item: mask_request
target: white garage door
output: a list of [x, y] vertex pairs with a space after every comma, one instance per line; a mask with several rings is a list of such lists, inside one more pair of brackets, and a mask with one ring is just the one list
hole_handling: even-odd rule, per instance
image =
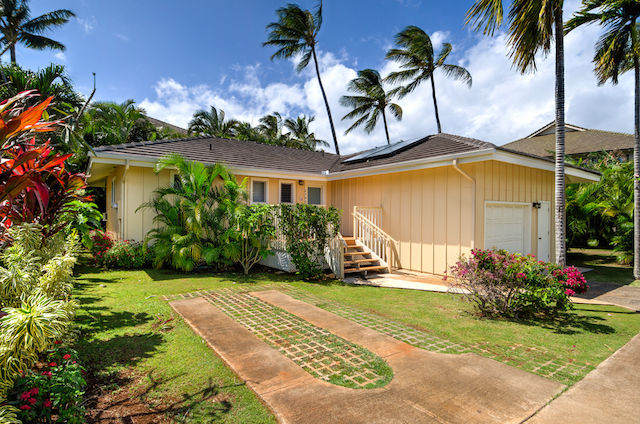
[[488, 249], [495, 247], [499, 249], [504, 249], [510, 252], [525, 254], [530, 253], [530, 210], [531, 206], [528, 204], [510, 204], [506, 203], [494, 204], [487, 203], [485, 209], [485, 248]]

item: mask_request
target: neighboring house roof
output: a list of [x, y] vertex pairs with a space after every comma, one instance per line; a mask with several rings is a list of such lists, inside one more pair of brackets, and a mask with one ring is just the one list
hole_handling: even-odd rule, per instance
[[[565, 124], [565, 155], [580, 155], [594, 152], [624, 150], [628, 150], [633, 149], [634, 138], [631, 134], [591, 129], [587, 129], [568, 124]], [[502, 147], [509, 149], [539, 156], [548, 157], [554, 156], [555, 148], [555, 122], [550, 123], [532, 134], [522, 139], [511, 142], [504, 145]]]
[[187, 134], [187, 130], [183, 128], [174, 125], [148, 116], [146, 116], [147, 120], [153, 125], [156, 127], [162, 128], [163, 127], [167, 127], [172, 129], [176, 132], [180, 134], [186, 135]]
[[[362, 153], [341, 156], [325, 152], [300, 150], [286, 147], [206, 136], [148, 142], [140, 142], [99, 147], [95, 149], [96, 157], [91, 158], [90, 169], [93, 163], [102, 165], [101, 169], [91, 169], [94, 181], [105, 177], [110, 171], [107, 165], [123, 164], [127, 160], [149, 166], [168, 153], [178, 153], [187, 159], [208, 163], [225, 163], [241, 175], [255, 175], [260, 172], [274, 174], [314, 176], [318, 179], [348, 177], [354, 175], [371, 175], [383, 172], [398, 172], [404, 170], [424, 168], [426, 164], [433, 166], [450, 165], [454, 159], [468, 162], [480, 160], [498, 160], [511, 163], [520, 162], [539, 168], [553, 170], [553, 161], [548, 159], [494, 145], [475, 139], [443, 133], [429, 136], [407, 143], [407, 147], [391, 155], [378, 157], [364, 161], [351, 162], [348, 160]], [[597, 177], [590, 177], [585, 174], [600, 175], [596, 172], [572, 166], [581, 177], [590, 180]]]

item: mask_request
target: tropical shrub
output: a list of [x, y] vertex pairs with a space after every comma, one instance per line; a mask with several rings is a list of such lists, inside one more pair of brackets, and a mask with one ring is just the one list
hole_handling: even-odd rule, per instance
[[137, 242], [126, 240], [117, 240], [106, 250], [102, 252], [97, 252], [94, 256], [97, 266], [114, 269], [131, 269], [140, 268], [146, 265], [150, 262], [149, 257], [150, 253], [142, 242]]
[[147, 208], [155, 212], [154, 222], [161, 224], [146, 235], [146, 243], [153, 242], [153, 249], [155, 253], [154, 266], [158, 268], [168, 264], [177, 269], [188, 272], [201, 265], [219, 268], [227, 267], [233, 263], [223, 252], [223, 236], [228, 229], [233, 226], [229, 219], [247, 199], [246, 181], [239, 185], [234, 176], [229, 173], [226, 167], [220, 164], [209, 165], [187, 160], [177, 154], [170, 154], [160, 159], [156, 166], [156, 173], [169, 166], [177, 170], [177, 178], [169, 186], [156, 189], [151, 200], [141, 205], [138, 209]]
[[234, 215], [227, 215], [231, 225], [229, 227], [222, 237], [224, 244], [223, 250], [225, 257], [240, 263], [243, 268], [244, 274], [247, 275], [252, 267], [262, 259], [266, 258], [270, 254], [268, 241], [275, 236], [275, 230], [273, 208], [267, 205], [253, 205], [251, 206], [241, 205], [234, 209]]
[[287, 252], [291, 255], [292, 261], [297, 268], [300, 276], [306, 279], [321, 279], [324, 275], [321, 265], [324, 261], [324, 252], [330, 238], [336, 236], [338, 231], [341, 211], [332, 206], [326, 209], [317, 205], [297, 204], [291, 205], [283, 204], [278, 206], [280, 228], [286, 238]]
[[8, 403], [20, 410], [18, 417], [25, 423], [83, 423], [85, 410], [82, 401], [86, 384], [83, 374], [84, 370], [81, 365], [77, 363], [77, 352], [73, 349], [61, 347], [58, 343], [49, 353], [46, 359], [46, 364], [42, 369], [23, 372], [17, 379], [8, 397]]
[[602, 173], [601, 180], [596, 183], [568, 185], [566, 191], [567, 219], [567, 231], [569, 246], [574, 247], [613, 247], [619, 262], [624, 264], [633, 263], [633, 161], [622, 161], [609, 153], [596, 160], [587, 162], [588, 165]]
[[495, 249], [488, 250], [473, 249], [469, 257], [461, 256], [459, 262], [449, 269], [454, 280], [447, 279], [449, 286], [462, 292], [466, 299], [473, 303], [480, 314], [486, 316], [514, 317], [539, 313], [547, 314], [570, 309], [571, 305], [569, 297], [584, 292], [588, 289], [586, 282], [580, 272], [574, 267], [563, 269], [554, 264], [538, 261], [531, 255], [524, 256]]

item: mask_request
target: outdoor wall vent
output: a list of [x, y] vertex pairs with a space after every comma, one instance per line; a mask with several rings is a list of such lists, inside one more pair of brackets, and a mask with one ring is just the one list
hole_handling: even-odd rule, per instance
[[540, 209], [541, 207], [541, 203], [539, 202], [535, 202], [532, 204], [533, 208]]

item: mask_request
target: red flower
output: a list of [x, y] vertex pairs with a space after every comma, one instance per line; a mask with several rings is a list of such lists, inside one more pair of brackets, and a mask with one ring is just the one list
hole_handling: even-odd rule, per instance
[[32, 408], [28, 405], [21, 405], [20, 408], [22, 410], [29, 410]]
[[51, 378], [52, 374], [52, 373], [48, 371], [45, 371], [41, 373], [41, 375], [46, 376], [50, 378]]
[[39, 389], [37, 388], [32, 388], [29, 393], [31, 393], [31, 395], [38, 395], [39, 391]]
[[51, 407], [52, 404], [50, 400], [48, 399], [44, 401], [43, 404], [44, 407], [47, 408]]
[[57, 366], [57, 363], [53, 362], [52, 362], [48, 364], [48, 366], [53, 367]]
[[58, 340], [53, 343], [57, 345], [58, 345], [62, 343], [62, 342]]
[[67, 360], [71, 358], [71, 355], [69, 354], [67, 354], [63, 356], [63, 359]]
[[29, 392], [25, 392], [21, 394], [20, 397], [21, 400], [27, 400], [29, 397], [30, 399], [31, 393]]
[[30, 398], [28, 401], [29, 403], [33, 405], [33, 404], [37, 403], [37, 400], [34, 398]]

